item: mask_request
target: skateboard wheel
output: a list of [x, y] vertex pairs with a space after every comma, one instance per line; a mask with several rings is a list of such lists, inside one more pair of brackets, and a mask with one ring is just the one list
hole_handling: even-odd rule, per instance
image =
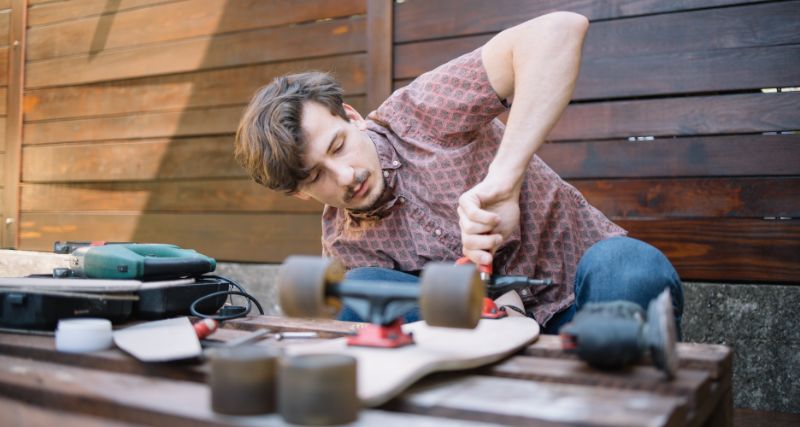
[[296, 317], [321, 317], [333, 315], [337, 308], [335, 300], [327, 295], [329, 284], [341, 282], [344, 276], [344, 269], [339, 263], [326, 258], [307, 256], [291, 256], [286, 259], [280, 268], [278, 278], [278, 284], [279, 302], [284, 313], [289, 316]]
[[679, 363], [678, 359], [676, 346], [677, 338], [677, 329], [675, 323], [671, 296], [668, 290], [664, 290], [659, 296], [649, 304], [648, 311], [648, 322], [646, 326], [651, 342], [651, 353], [654, 364], [665, 372], [668, 378], [673, 378], [677, 372]]
[[485, 290], [484, 284], [480, 279], [478, 272], [474, 265], [454, 265], [447, 263], [431, 263], [426, 266], [421, 275], [420, 310], [422, 317], [429, 325], [434, 326], [461, 328], [475, 328], [480, 318]]
[[286, 422], [294, 424], [311, 425], [326, 425], [350, 423], [356, 420], [360, 404], [357, 394], [356, 375], [356, 359], [352, 356], [337, 354], [309, 354], [283, 358], [279, 363], [278, 388], [278, 410]]
[[210, 353], [211, 369], [209, 380], [212, 408], [214, 412], [231, 415], [252, 415], [270, 413], [275, 410], [275, 390], [278, 359], [280, 355], [280, 351], [276, 349], [252, 345], [243, 347], [216, 349]]

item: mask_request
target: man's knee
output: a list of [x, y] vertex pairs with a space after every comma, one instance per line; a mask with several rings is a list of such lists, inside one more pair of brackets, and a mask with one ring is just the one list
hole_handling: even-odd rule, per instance
[[580, 261], [575, 281], [576, 302], [578, 310], [586, 303], [619, 300], [633, 301], [646, 310], [650, 301], [656, 298], [665, 288], [670, 290], [678, 336], [681, 336], [681, 324], [684, 301], [682, 284], [676, 271], [664, 254], [654, 247], [642, 241], [625, 237], [617, 237], [601, 241], [589, 248]]
[[683, 296], [680, 280], [674, 268], [664, 254], [656, 248], [644, 242], [626, 237], [615, 237], [598, 242], [587, 250], [579, 263], [576, 280], [576, 293], [581, 293], [580, 297], [586, 299], [595, 296], [604, 299], [625, 299], [637, 302], [644, 306], [666, 288], [670, 289], [677, 304], [682, 310]]

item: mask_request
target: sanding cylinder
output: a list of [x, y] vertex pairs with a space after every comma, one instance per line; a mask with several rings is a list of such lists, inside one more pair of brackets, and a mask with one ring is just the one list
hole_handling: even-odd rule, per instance
[[277, 362], [281, 353], [278, 349], [261, 346], [250, 345], [216, 349], [210, 354], [211, 364], [210, 382], [212, 410], [218, 413], [232, 415], [253, 415], [275, 412], [275, 397]]
[[288, 423], [308, 425], [326, 425], [350, 423], [357, 419], [360, 404], [357, 396], [356, 375], [356, 359], [350, 356], [333, 354], [310, 354], [282, 358], [279, 363], [278, 390], [279, 412]]

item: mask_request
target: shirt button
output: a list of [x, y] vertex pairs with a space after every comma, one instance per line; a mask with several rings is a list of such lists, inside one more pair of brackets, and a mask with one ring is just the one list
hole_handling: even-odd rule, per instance
[[402, 196], [400, 196], [398, 200], [398, 202], [402, 204], [403, 203], [405, 202], [405, 198]]
[[383, 171], [383, 175], [384, 177], [388, 177], [389, 176], [389, 172], [387, 171]]
[[395, 161], [397, 160], [393, 161], [392, 160], [392, 165], [395, 166], [399, 166], [400, 162], [399, 164], [399, 161]]
[[442, 233], [441, 229], [438, 229], [438, 228], [434, 230], [434, 234], [437, 236], [440, 236]]

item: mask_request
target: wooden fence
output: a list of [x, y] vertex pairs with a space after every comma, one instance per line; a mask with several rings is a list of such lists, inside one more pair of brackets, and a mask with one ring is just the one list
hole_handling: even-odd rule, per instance
[[[365, 114], [388, 94], [423, 72], [481, 44], [503, 29], [552, 10], [572, 10], [592, 20], [574, 100], [538, 154], [614, 221], [666, 252], [685, 280], [798, 282], [800, 265], [800, 135], [800, 93], [790, 89], [800, 87], [800, 1], [705, 0], [670, 2], [655, 0], [588, 2], [580, 0], [408, 0], [400, 3], [387, 0], [29, 0], [0, 3], [0, 34], [11, 33], [0, 44], [0, 87], [0, 114], [8, 114], [5, 146], [0, 142], [0, 159], [5, 161], [3, 217], [15, 220], [4, 227], [4, 246], [48, 251], [55, 240], [169, 241], [229, 261], [278, 262], [292, 253], [320, 253], [319, 205], [281, 196], [252, 184], [232, 159], [232, 137], [242, 108], [254, 90], [279, 74], [313, 68], [333, 71], [346, 89], [348, 101]], [[22, 40], [24, 49], [12, 48], [13, 40]]]

